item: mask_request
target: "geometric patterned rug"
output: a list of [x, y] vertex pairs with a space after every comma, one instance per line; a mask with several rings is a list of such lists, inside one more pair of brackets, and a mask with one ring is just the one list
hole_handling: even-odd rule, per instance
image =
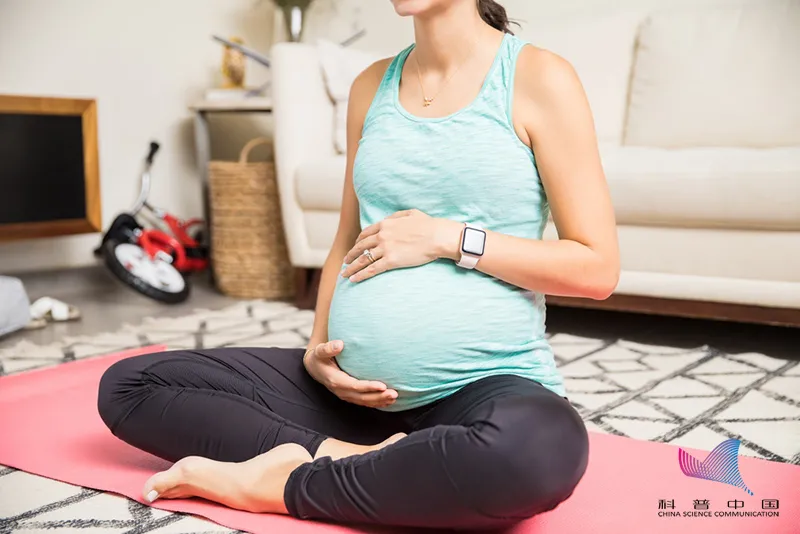
[[[727, 354], [710, 345], [690, 349], [646, 345], [619, 339], [592, 339], [555, 332], [549, 339], [566, 382], [568, 396], [581, 414], [590, 430], [708, 450], [730, 437], [742, 441], [739, 454], [800, 465], [800, 362], [777, 359], [755, 353]], [[148, 345], [165, 345], [170, 349], [210, 348], [228, 346], [259, 346], [304, 347], [312, 329], [314, 313], [282, 302], [247, 301], [216, 311], [200, 310], [186, 317], [149, 319], [138, 325], [127, 325], [115, 333], [67, 338], [46, 347], [24, 342], [0, 351], [0, 373], [9, 374]], [[100, 533], [138, 534], [225, 533], [232, 531], [199, 518], [152, 509], [122, 497], [61, 483], [0, 466], [0, 533]]]

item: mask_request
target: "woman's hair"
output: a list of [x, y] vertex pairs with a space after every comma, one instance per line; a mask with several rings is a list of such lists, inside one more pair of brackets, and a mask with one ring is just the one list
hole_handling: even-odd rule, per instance
[[477, 0], [477, 5], [480, 16], [485, 22], [496, 29], [504, 32], [513, 34], [509, 27], [511, 23], [504, 7], [494, 0]]

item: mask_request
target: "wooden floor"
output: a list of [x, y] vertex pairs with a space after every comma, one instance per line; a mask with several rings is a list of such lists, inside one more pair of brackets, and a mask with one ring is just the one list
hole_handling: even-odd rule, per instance
[[634, 312], [655, 315], [695, 318], [783, 326], [800, 326], [800, 309], [774, 308], [734, 304], [648, 297], [625, 295], [614, 295], [604, 301], [597, 301], [585, 299], [547, 296], [547, 305], [553, 305], [582, 308]]

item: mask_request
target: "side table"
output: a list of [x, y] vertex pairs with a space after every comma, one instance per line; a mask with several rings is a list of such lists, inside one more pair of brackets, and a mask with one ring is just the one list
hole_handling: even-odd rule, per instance
[[[205, 100], [197, 101], [188, 107], [194, 114], [195, 145], [202, 186], [203, 218], [206, 222], [207, 227], [206, 244], [211, 245], [211, 228], [210, 219], [211, 215], [208, 173], [208, 167], [211, 159], [210, 134], [208, 119], [208, 115], [212, 113], [272, 113], [272, 102], [270, 98], [264, 97], [251, 97], [253, 98], [235, 99]], [[213, 268], [209, 269], [212, 285], [214, 285]]]

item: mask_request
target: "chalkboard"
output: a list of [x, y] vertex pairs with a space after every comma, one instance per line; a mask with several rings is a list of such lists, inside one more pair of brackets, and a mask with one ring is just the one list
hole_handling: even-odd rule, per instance
[[59, 116], [8, 114], [0, 114], [0, 224], [22, 223], [84, 218], [86, 214], [82, 121], [80, 116]]
[[100, 207], [96, 128], [96, 108], [93, 100], [6, 96], [0, 95], [0, 240], [95, 232], [100, 230]]

